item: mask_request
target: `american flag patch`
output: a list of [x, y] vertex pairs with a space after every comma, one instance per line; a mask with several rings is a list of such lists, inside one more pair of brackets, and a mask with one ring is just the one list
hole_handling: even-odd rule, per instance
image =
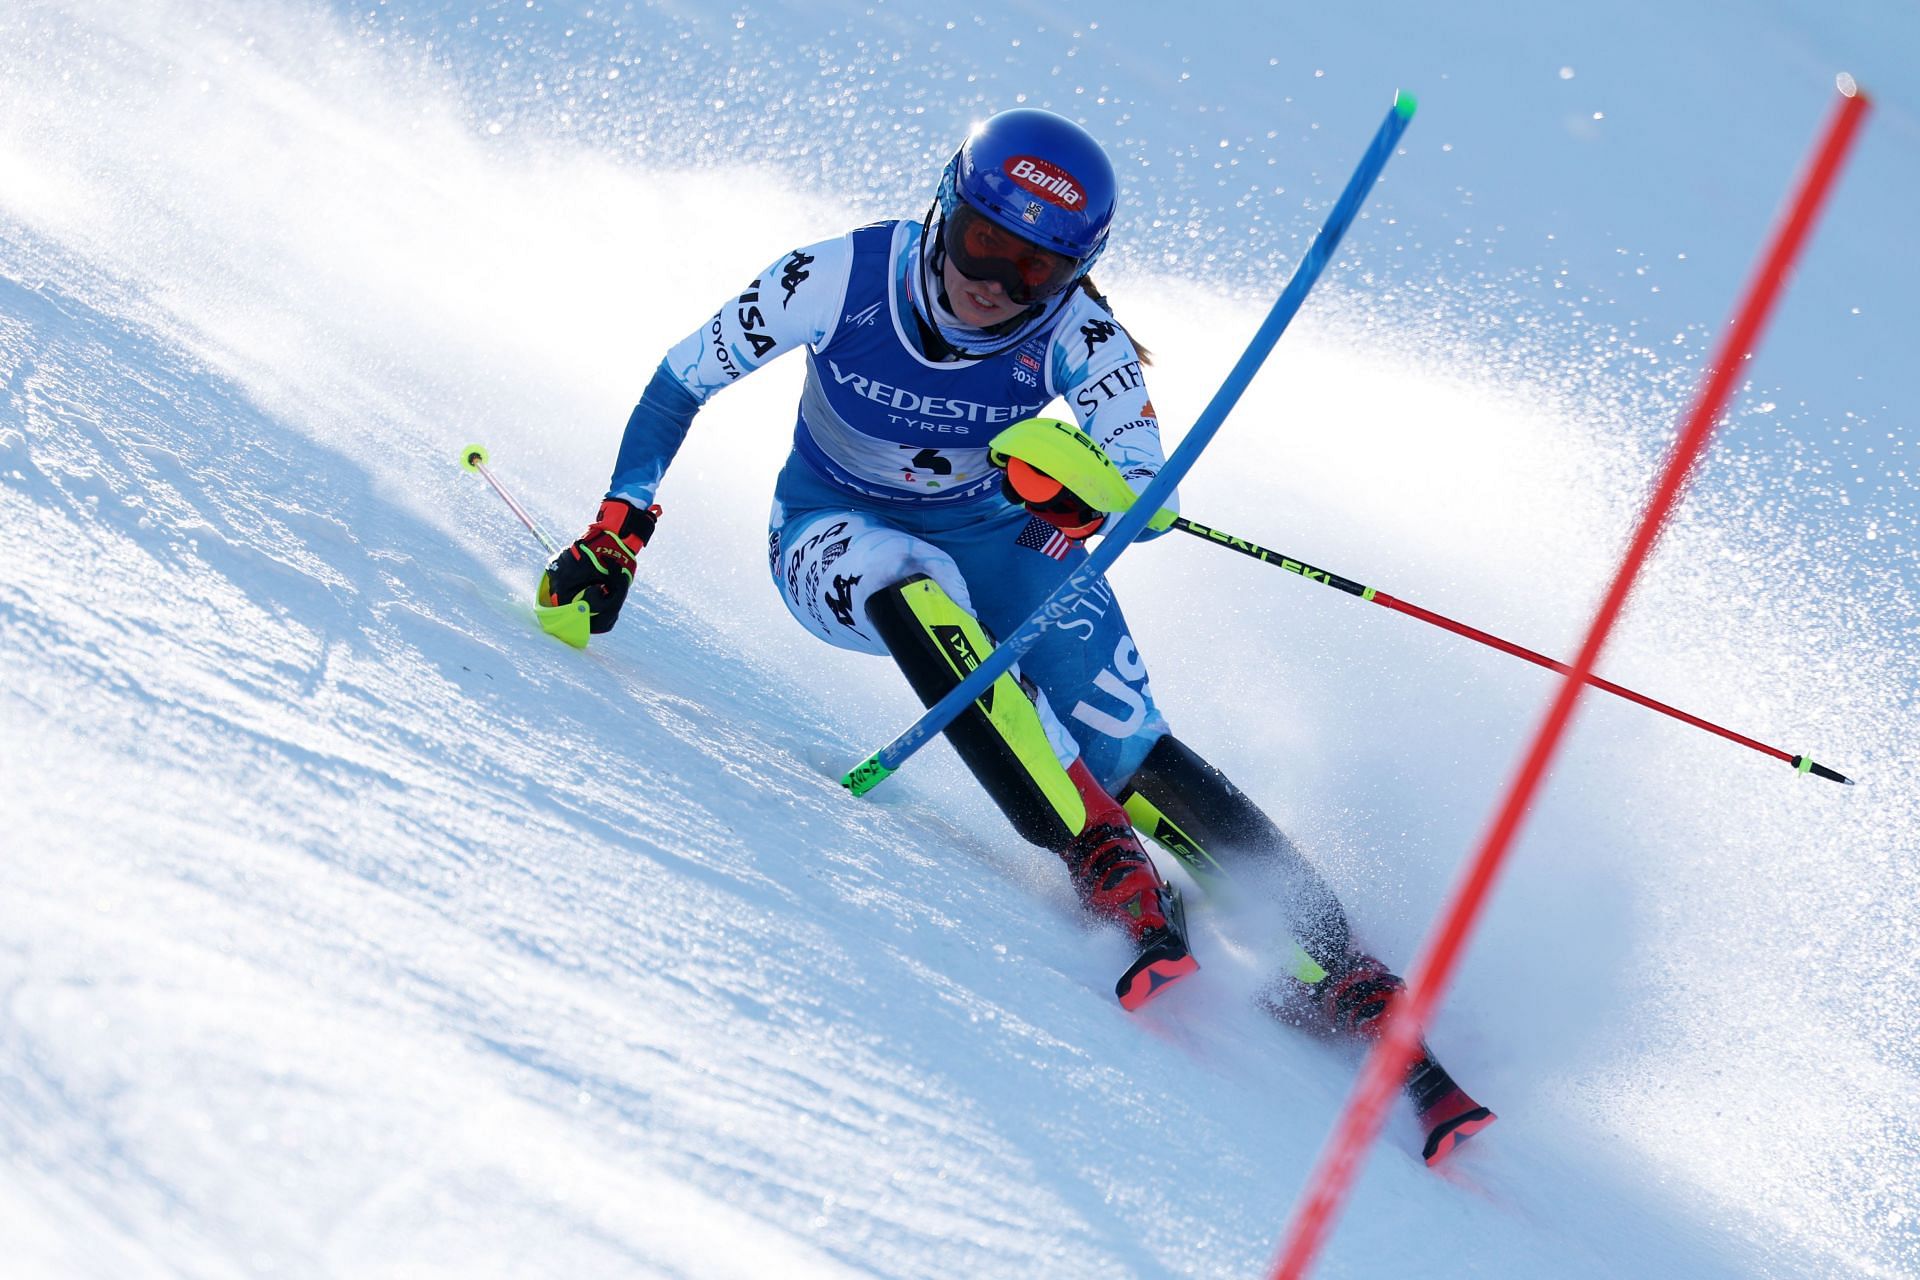
[[1054, 526], [1038, 517], [1031, 517], [1016, 539], [1016, 545], [1040, 553], [1056, 560], [1064, 559], [1072, 545], [1072, 540]]

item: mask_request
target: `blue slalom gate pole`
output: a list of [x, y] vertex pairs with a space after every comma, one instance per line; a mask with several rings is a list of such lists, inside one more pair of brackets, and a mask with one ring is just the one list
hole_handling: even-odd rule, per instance
[[1394, 103], [1355, 171], [1297, 269], [1252, 340], [1183, 441], [1161, 471], [1080, 567], [1067, 576], [1022, 626], [1001, 641], [991, 654], [902, 734], [848, 772], [841, 780], [855, 795], [863, 795], [889, 776], [979, 697], [1055, 624], [1066, 619], [1124, 550], [1137, 539], [1205, 449], [1315, 285], [1417, 108], [1413, 96], [1396, 92]]

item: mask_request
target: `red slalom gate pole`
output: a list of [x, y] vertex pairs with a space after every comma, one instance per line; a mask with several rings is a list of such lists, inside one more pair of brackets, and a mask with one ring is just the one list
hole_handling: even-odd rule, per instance
[[1487, 833], [1427, 941], [1410, 978], [1407, 997], [1368, 1056], [1346, 1110], [1322, 1152], [1290, 1222], [1272, 1275], [1275, 1280], [1297, 1280], [1307, 1273], [1346, 1198], [1358, 1168], [1407, 1069], [1530, 804], [1568, 726], [1573, 711], [1632, 586], [1677, 501], [1687, 475], [1704, 452], [1736, 378], [1753, 349], [1870, 105], [1848, 75], [1837, 80], [1842, 95], [1791, 205], [1736, 312], [1732, 327], [1706, 374], [1683, 431], [1570, 672], [1563, 681]]

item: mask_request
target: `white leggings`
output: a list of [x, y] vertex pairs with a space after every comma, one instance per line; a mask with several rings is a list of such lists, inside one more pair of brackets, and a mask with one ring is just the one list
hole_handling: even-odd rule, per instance
[[[931, 578], [960, 606], [973, 613], [972, 597], [954, 559], [934, 545], [885, 523], [871, 514], [849, 511], [811, 513], [783, 527], [776, 507], [775, 525], [778, 535], [772, 571], [788, 609], [803, 626], [835, 646], [862, 653], [891, 656], [867, 620], [866, 603], [872, 595], [919, 573]], [[1029, 685], [1051, 746], [1064, 767], [1079, 758], [1080, 746], [1054, 713], [1044, 693]]]

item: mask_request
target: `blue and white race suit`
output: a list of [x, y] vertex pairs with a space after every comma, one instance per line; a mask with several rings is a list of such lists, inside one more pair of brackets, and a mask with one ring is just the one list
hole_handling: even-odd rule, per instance
[[[791, 454], [776, 485], [769, 540], [772, 576], [795, 619], [833, 645], [885, 655], [864, 613], [869, 596], [916, 573], [926, 573], [997, 636], [1012, 633], [1086, 552], [1000, 495], [1000, 473], [986, 459], [991, 437], [1064, 396], [1082, 428], [1101, 443], [1136, 492], [1144, 490], [1165, 460], [1137, 349], [1106, 308], [1078, 288], [1028, 322], [1026, 334], [1010, 350], [978, 360], [930, 358], [913, 310], [921, 287], [919, 223], [891, 220], [785, 254], [667, 354], [627, 425], [608, 494], [642, 506], [651, 500], [698, 407], [719, 390], [792, 349], [807, 350], [807, 373]], [[1095, 778], [1112, 790], [1128, 779], [1167, 726], [1151, 696], [1146, 667], [1104, 580], [1030, 650], [1018, 668], [1039, 690], [1041, 719], [1064, 766], [1083, 754]], [[1018, 336], [966, 330], [936, 301], [922, 307], [960, 347], [997, 350]]]

